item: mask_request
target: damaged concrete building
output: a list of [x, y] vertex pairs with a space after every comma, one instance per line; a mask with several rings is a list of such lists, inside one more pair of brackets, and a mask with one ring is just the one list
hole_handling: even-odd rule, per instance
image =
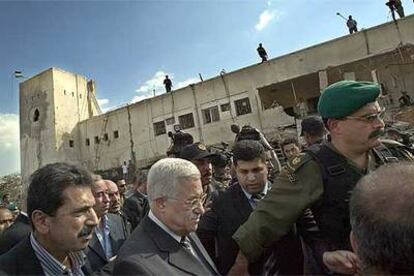
[[367, 80], [382, 83], [383, 103], [390, 108], [397, 107], [401, 91], [406, 91], [414, 99], [414, 15], [394, 22], [390, 22], [272, 59], [264, 63], [254, 65], [231, 72], [158, 96], [102, 113], [96, 100], [94, 81], [88, 81], [85, 77], [56, 68], [50, 68], [20, 83], [20, 119], [21, 167], [23, 182], [36, 169], [48, 163], [59, 161], [77, 163], [93, 171], [108, 171], [119, 168], [125, 160], [137, 168], [147, 166], [165, 154], [170, 142], [167, 133], [179, 124], [183, 130], [193, 135], [194, 140], [210, 144], [233, 141], [234, 135], [229, 128], [231, 124], [248, 125], [261, 129], [269, 137], [278, 133], [278, 127], [294, 124], [295, 107], [302, 102], [310, 114], [316, 111], [316, 107], [321, 90], [330, 84], [343, 79]]

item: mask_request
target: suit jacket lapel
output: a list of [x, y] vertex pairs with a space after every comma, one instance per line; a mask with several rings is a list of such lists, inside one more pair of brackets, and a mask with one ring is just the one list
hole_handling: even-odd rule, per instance
[[169, 253], [169, 257], [168, 262], [173, 266], [187, 273], [195, 275], [203, 275], [210, 274], [209, 272], [204, 266], [197, 258], [184, 248], [180, 248], [179, 250], [175, 251], [170, 251]]
[[27, 237], [25, 241], [24, 242], [24, 247], [22, 247], [22, 253], [25, 255], [21, 257], [23, 258], [18, 259], [19, 265], [19, 272], [23, 275], [44, 275], [43, 269], [41, 266], [40, 262], [35, 254], [30, 242], [30, 237]]
[[159, 250], [168, 254], [168, 261], [170, 264], [178, 269], [190, 274], [197, 275], [201, 275], [212, 274], [200, 262], [198, 259], [185, 249], [174, 239], [166, 232], [162, 229], [154, 222], [150, 218], [146, 217], [143, 221], [145, 230], [159, 249]]
[[239, 183], [237, 183], [235, 189], [236, 190], [235, 197], [233, 197], [233, 203], [235, 206], [235, 210], [239, 210], [240, 215], [243, 222], [247, 219], [253, 210], [253, 209], [248, 199], [242, 189]]
[[98, 255], [102, 259], [107, 261], [106, 255], [102, 246], [95, 232], [93, 233], [93, 237], [89, 243], [88, 247]]
[[122, 228], [122, 225], [117, 225], [115, 221], [110, 217], [112, 216], [108, 216], [108, 221], [107, 219], [108, 226], [110, 230], [109, 235], [111, 245], [113, 254], [116, 255], [119, 250], [118, 245], [119, 247], [119, 243], [117, 242], [118, 238], [122, 235], [117, 231], [121, 228]]
[[201, 242], [195, 233], [190, 233], [189, 237], [192, 242], [193, 246], [200, 258], [203, 258], [205, 262], [206, 260], [206, 265], [208, 265], [210, 270], [216, 274], [218, 275], [219, 274], [216, 267], [214, 263], [211, 259]]

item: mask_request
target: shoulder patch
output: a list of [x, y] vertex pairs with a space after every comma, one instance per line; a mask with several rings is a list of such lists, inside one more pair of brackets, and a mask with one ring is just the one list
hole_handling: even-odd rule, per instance
[[287, 168], [292, 172], [294, 172], [298, 170], [304, 164], [313, 159], [312, 158], [309, 154], [308, 154], [302, 153], [298, 156], [293, 158], [294, 159], [289, 160], [287, 164]]
[[300, 157], [297, 157], [293, 158], [292, 162], [291, 162], [293, 166], [299, 165], [298, 164], [301, 162], [301, 158]]
[[309, 154], [305, 153], [301, 153], [299, 156], [295, 157], [287, 162], [286, 165], [283, 166], [281, 171], [279, 175], [282, 179], [283, 178], [287, 179], [290, 183], [294, 184], [296, 181], [296, 174], [299, 169], [310, 160], [313, 160], [313, 157]]

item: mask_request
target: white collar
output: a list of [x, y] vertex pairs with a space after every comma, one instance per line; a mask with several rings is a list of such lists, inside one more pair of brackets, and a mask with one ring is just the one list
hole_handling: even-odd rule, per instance
[[181, 236], [178, 235], [173, 232], [162, 222], [158, 219], [152, 211], [151, 209], [148, 214], [148, 217], [154, 222], [161, 228], [166, 232], [179, 243], [180, 243], [181, 239]]
[[21, 214], [27, 217], [28, 217], [28, 214], [26, 212], [22, 211], [20, 211], [20, 215]]
[[[265, 185], [262, 192], [261, 193], [261, 194], [266, 195], [268, 191], [269, 188], [268, 181], [266, 181]], [[251, 199], [252, 195], [253, 194], [248, 193], [240, 184], [239, 182], [238, 185], [240, 185], [241, 188], [248, 199], [249, 200]]]

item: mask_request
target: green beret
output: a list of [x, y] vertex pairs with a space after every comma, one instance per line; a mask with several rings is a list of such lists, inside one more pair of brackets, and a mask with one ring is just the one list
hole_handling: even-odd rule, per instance
[[355, 112], [368, 103], [376, 101], [380, 93], [380, 88], [378, 84], [372, 82], [362, 81], [355, 81], [343, 80], [345, 81], [340, 81], [333, 84], [324, 89], [319, 99], [318, 106], [318, 111], [322, 118], [343, 118]]

